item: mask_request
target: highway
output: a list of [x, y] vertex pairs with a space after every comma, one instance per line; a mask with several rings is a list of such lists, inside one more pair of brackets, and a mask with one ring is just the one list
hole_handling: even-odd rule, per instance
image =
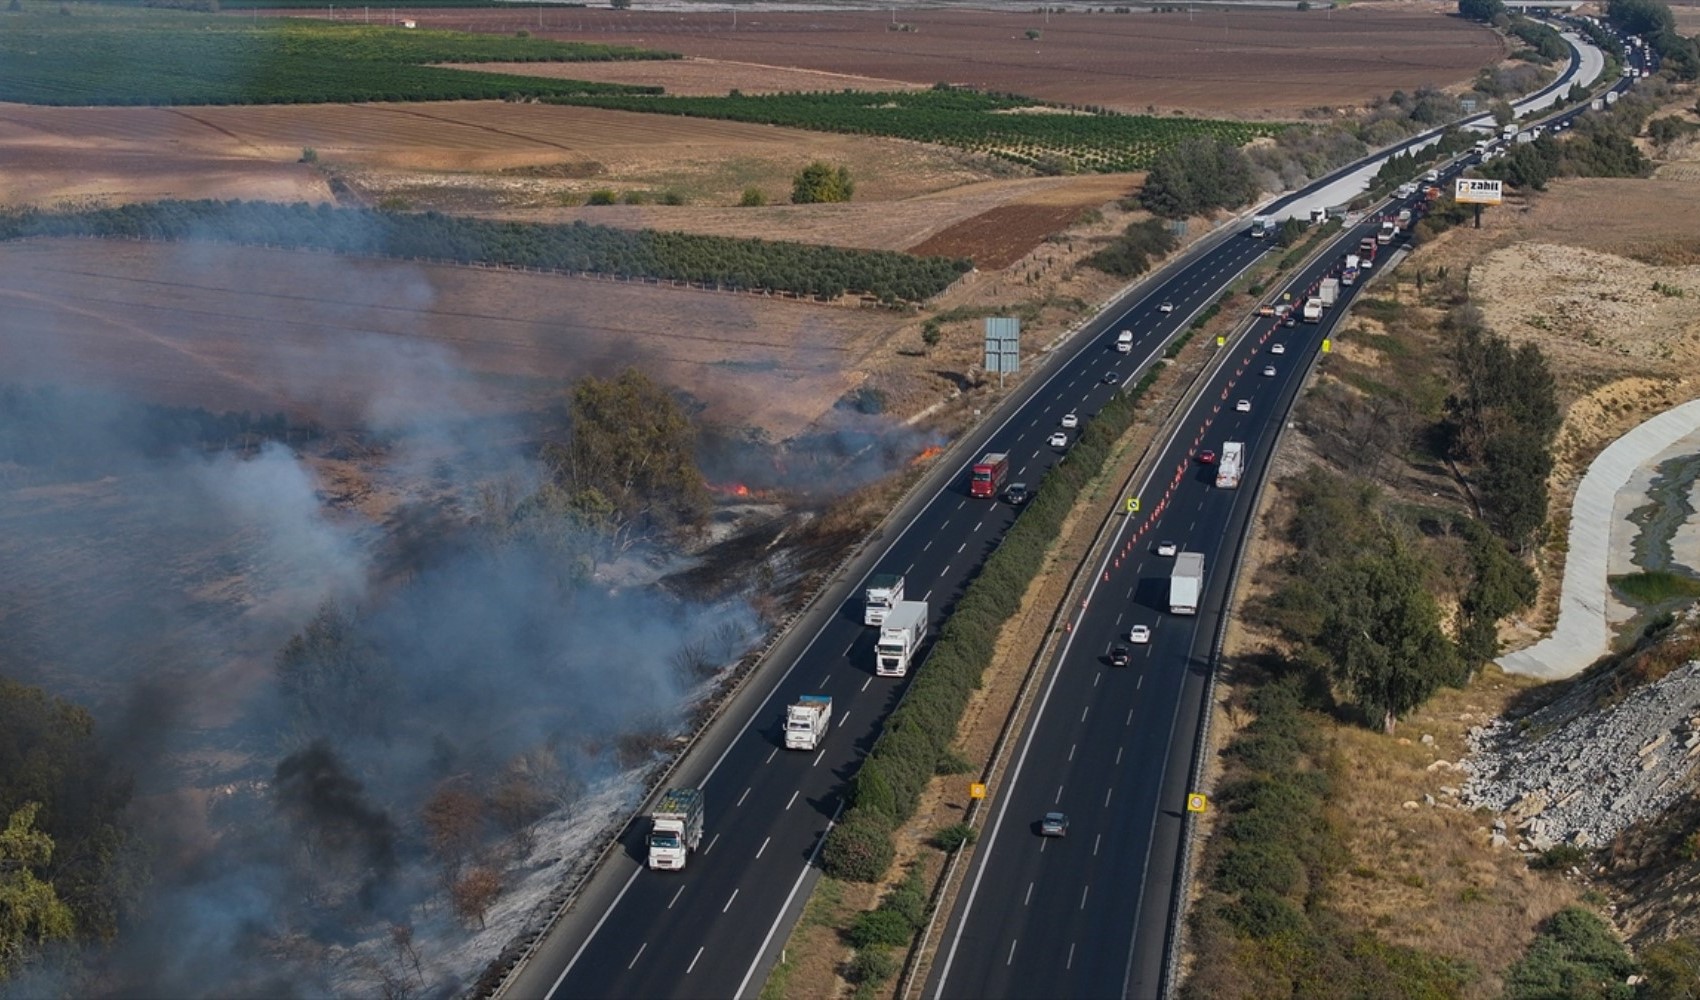
[[[812, 864], [824, 834], [841, 809], [843, 788], [908, 682], [872, 674], [874, 630], [861, 624], [861, 590], [872, 573], [904, 573], [909, 597], [930, 602], [934, 632], [1019, 512], [1005, 503], [967, 496], [968, 467], [985, 451], [1009, 452], [1011, 480], [1035, 484], [1067, 450], [1046, 444], [1065, 412], [1085, 420], [1159, 358], [1165, 343], [1266, 252], [1272, 241], [1245, 238], [1241, 231], [1210, 237], [1045, 361], [1046, 369], [1013, 391], [1002, 416], [972, 431], [938, 490], [913, 500], [913, 513], [858, 571], [846, 597], [786, 640], [667, 784], [705, 789], [707, 827], [702, 849], [682, 872], [650, 872], [643, 867], [645, 824], [639, 819], [501, 993], [513, 997], [735, 997], [758, 992], [819, 873]], [[1143, 996], [1161, 967], [1167, 900], [1181, 823], [1173, 807], [1186, 780], [1196, 719], [1245, 493], [1215, 490], [1187, 454], [1227, 439], [1247, 441], [1254, 474], [1322, 336], [1343, 309], [1337, 306], [1322, 326], [1302, 325], [1230, 349], [1245, 353], [1258, 370], [1231, 365], [1205, 395], [1210, 409], [1187, 417], [1195, 432], [1169, 444], [1156, 482], [1140, 491], [1148, 512], [1123, 526], [1144, 535], [1098, 588], [1025, 739], [1022, 766], [998, 792], [997, 821], [988, 829], [974, 878], [966, 920], [955, 921], [929, 990], [952, 996]], [[1177, 619], [1162, 613], [1167, 564], [1145, 550], [1163, 532], [1207, 555], [1207, 601], [1197, 618]], [[784, 751], [780, 725], [784, 706], [805, 692], [833, 697], [833, 729], [817, 752]], [[1154, 625], [1155, 636], [1129, 669], [1110, 670], [1100, 662], [1111, 640], [1137, 621]], [[1043, 842], [1021, 834], [1050, 801], [1078, 817], [1067, 841]], [[1117, 353], [1111, 343], [1122, 328], [1136, 333], [1132, 353]], [[1311, 283], [1339, 257], [1331, 254], [1297, 279]], [[1277, 340], [1289, 346], [1281, 358], [1266, 353]], [[1266, 359], [1276, 362], [1276, 376], [1258, 375]], [[1232, 409], [1237, 398], [1251, 399], [1250, 414]]]
[[[1225, 440], [1245, 443], [1249, 478], [1257, 477], [1325, 339], [1364, 283], [1360, 280], [1318, 324], [1287, 327], [1267, 318], [1254, 325], [1196, 400], [1135, 492], [1145, 513], [1124, 518], [1109, 543], [1084, 607], [1073, 614], [1069, 633], [1024, 730], [930, 968], [925, 997], [1157, 997], [1163, 995], [1185, 821], [1184, 810], [1209, 674], [1214, 667], [1229, 583], [1252, 508], [1253, 489], [1216, 489], [1213, 468], [1197, 461], [1201, 449], [1220, 453]], [[1205, 555], [1206, 594], [1197, 616], [1170, 615], [1167, 603], [1171, 559], [1155, 554], [1159, 541]], [[1300, 302], [1326, 276], [1339, 274], [1343, 256], [1378, 228], [1374, 217], [1353, 228], [1279, 290]], [[1062, 839], [1038, 837], [1038, 819], [1052, 809], [1069, 816], [1068, 834]], [[1108, 651], [1121, 643], [1135, 654], [1126, 668], [1111, 666]], [[1149, 644], [1127, 644], [1129, 630], [1137, 624], [1151, 628]], [[1461, 173], [1469, 161], [1461, 159], [1438, 173], [1442, 186]], [[1383, 209], [1423, 208], [1421, 195]], [[1234, 404], [1249, 399], [1249, 413]], [[1569, 73], [1552, 86], [1568, 86]]]
[[[1316, 324], [1285, 325], [1266, 317], [1225, 348], [1233, 354], [1198, 397], [1137, 491], [1144, 512], [1121, 522], [1024, 735], [968, 875], [958, 911], [947, 928], [926, 994], [941, 997], [1155, 997], [1161, 990], [1166, 929], [1201, 701], [1214, 657], [1226, 589], [1255, 491], [1214, 487], [1215, 467], [1198, 462], [1201, 449], [1220, 453], [1225, 440], [1245, 443], [1249, 476], [1256, 477], [1273, 452], [1278, 432], [1315, 356], [1363, 282], [1341, 289], [1341, 301]], [[1162, 540], [1204, 555], [1206, 596], [1196, 617], [1168, 612], [1168, 578], [1174, 559], [1155, 554]], [[1344, 251], [1377, 231], [1374, 220], [1345, 231], [1337, 249], [1324, 253], [1281, 288], [1300, 302], [1328, 273], [1338, 273]], [[1133, 645], [1130, 667], [1110, 667], [1107, 653], [1139, 623], [1152, 629], [1149, 644]], [[1049, 809], [1067, 813], [1071, 823], [1066, 839], [1038, 838], [1036, 820]], [[1249, 413], [1234, 405], [1249, 399]]]
[[[649, 872], [643, 868], [643, 823], [635, 823], [622, 839], [623, 848], [506, 992], [520, 997], [732, 997], [758, 991], [776, 950], [816, 874], [809, 862], [841, 804], [842, 790], [908, 681], [873, 676], [874, 629], [862, 625], [861, 583], [816, 631], [765, 698], [737, 714], [719, 748], [709, 748], [698, 767], [685, 766], [671, 784], [704, 788], [707, 820], [704, 847], [683, 872]], [[885, 548], [870, 572], [904, 574], [909, 598], [929, 601], [935, 632], [971, 577], [1013, 522], [1019, 509], [967, 495], [968, 466], [984, 451], [1008, 452], [1011, 480], [1035, 485], [1067, 449], [1046, 444], [1065, 412], [1075, 411], [1083, 423], [1158, 356], [1167, 340], [1218, 295], [1221, 289], [1268, 250], [1270, 241], [1231, 236], [1178, 267], [1151, 291], [1135, 296], [1091, 334], [1063, 349], [1067, 356], [1025, 390], [1027, 401], [1001, 422], [977, 432], [977, 442], [945, 482]], [[833, 698], [833, 728], [821, 751], [809, 753], [781, 750], [780, 722], [784, 706], [806, 692]], [[1133, 351], [1122, 355], [1111, 346], [1117, 330], [1135, 331]]]

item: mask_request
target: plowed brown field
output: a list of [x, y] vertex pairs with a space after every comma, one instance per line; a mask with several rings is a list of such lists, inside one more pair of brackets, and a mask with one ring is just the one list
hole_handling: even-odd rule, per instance
[[[1317, 106], [1355, 105], [1391, 90], [1462, 82], [1502, 57], [1506, 49], [1490, 30], [1443, 14], [1437, 6], [1398, 4], [1311, 11], [1219, 8], [1171, 13], [1096, 14], [1077, 11], [1045, 17], [1030, 11], [910, 10], [896, 14], [912, 31], [894, 30], [889, 9], [837, 12], [749, 12], [734, 18], [728, 13], [588, 9], [544, 10], [513, 10], [426, 10], [410, 13], [424, 27], [507, 33], [523, 29], [544, 37], [640, 46], [713, 59], [930, 84], [941, 81], [1025, 94], [1036, 98], [1133, 110], [1180, 108], [1229, 116], [1286, 116]], [[664, 84], [667, 70], [643, 63], [605, 63], [573, 68], [586, 79]], [[742, 87], [739, 69], [731, 65], [720, 90]]]
[[260, 249], [90, 240], [0, 243], [0, 347], [8, 381], [56, 381], [69, 371], [149, 401], [315, 417], [335, 426], [454, 409], [491, 414], [533, 409], [557, 398], [572, 379], [633, 364], [708, 403], [710, 417], [763, 427], [781, 439], [821, 415], [857, 381], [866, 353], [903, 320], [887, 310], [823, 309], [800, 302], [588, 279], [380, 261]]

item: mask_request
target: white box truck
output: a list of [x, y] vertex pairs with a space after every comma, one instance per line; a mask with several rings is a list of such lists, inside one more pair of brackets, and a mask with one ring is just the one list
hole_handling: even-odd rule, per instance
[[824, 695], [803, 695], [786, 708], [785, 727], [785, 748], [811, 751], [817, 748], [829, 728], [832, 709], [832, 698]]
[[1224, 442], [1217, 467], [1215, 486], [1219, 488], [1237, 488], [1244, 472], [1245, 457], [1243, 442]]
[[1272, 234], [1277, 229], [1273, 216], [1254, 216], [1250, 233], [1253, 238], [1264, 238]]
[[876, 675], [886, 677], [901, 677], [906, 675], [918, 649], [926, 637], [929, 625], [927, 603], [920, 601], [904, 601], [896, 604], [882, 625], [876, 649]]
[[1309, 297], [1304, 304], [1301, 319], [1307, 323], [1319, 323], [1323, 313], [1323, 306], [1322, 299], [1318, 297]]
[[653, 870], [681, 870], [685, 868], [688, 854], [700, 846], [704, 825], [703, 795], [699, 788], [675, 788], [665, 793], [650, 814], [651, 827], [648, 842], [648, 867]]
[[1204, 557], [1202, 553], [1181, 552], [1177, 555], [1171, 577], [1169, 606], [1172, 614], [1196, 614], [1202, 593], [1204, 566]]
[[893, 606], [903, 599], [905, 578], [899, 574], [877, 574], [871, 578], [865, 594], [864, 625], [879, 625], [884, 621]]
[[1118, 335], [1115, 342], [1115, 349], [1122, 354], [1130, 353], [1133, 345], [1134, 337], [1132, 330], [1122, 330]]
[[1333, 278], [1324, 278], [1319, 285], [1318, 296], [1322, 302], [1324, 308], [1331, 308], [1338, 300], [1340, 285], [1340, 280]]

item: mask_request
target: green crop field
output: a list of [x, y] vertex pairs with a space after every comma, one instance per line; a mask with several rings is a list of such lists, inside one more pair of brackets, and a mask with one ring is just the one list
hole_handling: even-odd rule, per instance
[[1112, 172], [1140, 170], [1149, 166], [1158, 153], [1186, 139], [1203, 136], [1241, 143], [1283, 129], [1284, 125], [1135, 115], [1058, 107], [1022, 98], [937, 87], [931, 91], [887, 93], [845, 92], [794, 93], [758, 96], [684, 97], [586, 94], [550, 98], [561, 103], [788, 126], [811, 130], [884, 136], [934, 143], [990, 154], [1050, 172]]
[[0, 11], [0, 100], [52, 105], [303, 103], [400, 100], [496, 99], [505, 97], [644, 93], [647, 89], [440, 68], [428, 64], [444, 62], [539, 61], [565, 62], [678, 58], [673, 54], [613, 46], [554, 42], [540, 39], [282, 19], [257, 19], [144, 8], [94, 5], [55, 6], [31, 2], [20, 11]]

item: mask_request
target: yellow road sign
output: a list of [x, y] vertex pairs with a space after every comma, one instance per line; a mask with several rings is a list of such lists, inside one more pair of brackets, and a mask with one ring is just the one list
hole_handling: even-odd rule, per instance
[[1325, 338], [1322, 343], [1321, 349], [1323, 353], [1327, 353], [1331, 352], [1331, 340]]
[[987, 792], [987, 787], [985, 783], [978, 782], [970, 783], [969, 793], [971, 799], [985, 799]]
[[1199, 793], [1192, 793], [1187, 796], [1187, 812], [1202, 813], [1207, 811], [1208, 804], [1206, 795]]
[[1138, 497], [1131, 497], [1126, 499], [1126, 508], [1128, 513], [1138, 513], [1140, 510], [1140, 501]]
[[1224, 346], [1226, 342], [1226, 338], [1225, 335], [1218, 335], [1216, 342], [1217, 346]]

